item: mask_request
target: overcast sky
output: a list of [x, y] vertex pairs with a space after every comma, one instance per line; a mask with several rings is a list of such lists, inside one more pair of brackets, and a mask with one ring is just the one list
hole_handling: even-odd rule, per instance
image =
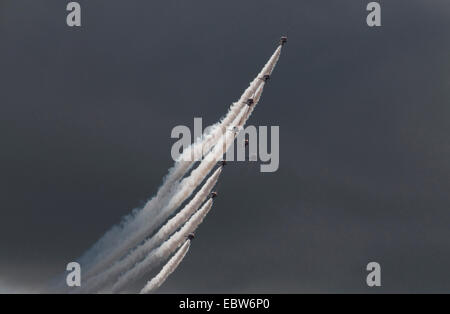
[[[170, 130], [178, 124], [192, 126], [194, 117], [202, 117], [205, 125], [215, 123], [244, 90], [275, 49], [280, 36], [287, 33], [289, 40], [264, 94], [249, 123], [253, 125], [280, 126], [280, 169], [274, 173], [259, 173], [259, 163], [230, 163], [222, 175], [213, 209], [201, 226], [185, 260], [158, 292], [173, 293], [430, 292], [450, 292], [450, 34], [450, 1], [402, 0], [382, 1], [382, 28], [369, 28], [366, 23], [368, 1], [355, 0], [275, 1], [264, 0], [226, 1], [147, 1], [127, 0], [79, 1], [82, 8], [82, 28], [69, 28], [66, 24], [65, 0], [2, 0], [0, 8], [0, 292], [40, 291], [109, 229], [134, 208], [140, 207], [154, 194], [172, 163]], [[365, 266], [373, 260], [382, 264], [382, 288], [367, 288]], [[151, 274], [135, 285], [141, 288]]]

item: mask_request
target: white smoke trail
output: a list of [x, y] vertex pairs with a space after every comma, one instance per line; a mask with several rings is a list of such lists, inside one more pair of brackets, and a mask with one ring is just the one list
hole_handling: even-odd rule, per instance
[[[183, 179], [179, 185], [177, 190], [170, 199], [167, 205], [150, 221], [144, 226], [138, 230], [133, 235], [134, 237], [145, 238], [145, 235], [166, 220], [173, 212], [177, 208], [186, 200], [216, 165], [217, 161], [221, 159], [224, 153], [232, 142], [233, 136], [233, 132], [226, 132], [219, 141], [217, 145], [207, 154], [198, 167], [191, 172], [190, 176]], [[121, 256], [127, 252], [130, 248], [126, 247], [119, 251], [117, 249], [117, 256]], [[242, 117], [245, 113], [245, 110], [241, 110], [234, 122], [235, 125]], [[125, 243], [130, 242], [125, 239]]]
[[[190, 176], [182, 180], [177, 190], [170, 199], [169, 202], [154, 219], [152, 223], [156, 225], [163, 221], [185, 200], [189, 197], [198, 185], [202, 182], [204, 178], [211, 170], [215, 165], [217, 161], [221, 159], [224, 153], [227, 152], [231, 144], [233, 144], [236, 134], [233, 132], [225, 132], [225, 133], [214, 147], [205, 157], [197, 168], [193, 170]], [[263, 86], [262, 84], [256, 92], [253, 106], [251, 106], [251, 110], [249, 112], [246, 107], [242, 108], [239, 114], [235, 118], [232, 124], [241, 127], [245, 124], [254, 108], [259, 101], [263, 90]]]
[[210, 210], [213, 203], [212, 199], [209, 199], [186, 223], [180, 230], [175, 233], [165, 242], [161, 246], [149, 253], [147, 257], [121, 276], [119, 278], [112, 288], [112, 293], [116, 293], [120, 291], [133, 281], [135, 280], [156, 265], [164, 260], [174, 252], [185, 240], [188, 234], [194, 232], [201, 223]]
[[150, 251], [159, 245], [164, 241], [192, 216], [195, 212], [210, 194], [213, 188], [217, 182], [223, 167], [219, 167], [208, 179], [202, 187], [184, 208], [180, 211], [160, 228], [154, 235], [128, 254], [126, 257], [121, 260], [115, 262], [111, 267], [91, 278], [84, 285], [85, 289], [81, 289], [84, 292], [94, 291], [111, 281], [116, 279], [118, 275], [134, 266], [138, 262], [144, 258]]
[[[222, 135], [224, 131], [231, 123], [236, 121], [236, 117], [241, 110], [244, 102], [254, 94], [262, 82], [261, 77], [265, 74], [271, 73], [279, 57], [281, 50], [281, 46], [279, 46], [258, 75], [242, 95], [238, 102], [233, 104], [225, 117], [222, 121], [211, 128], [211, 131], [184, 151], [163, 181], [163, 185], [159, 189], [156, 196], [149, 201], [142, 209], [126, 217], [120, 225], [114, 227], [109, 231], [89, 250], [84, 255], [80, 260], [85, 270], [86, 278], [90, 277], [124, 255], [129, 250], [133, 247], [138, 244], [161, 223], [161, 219], [147, 227], [147, 221], [152, 218], [156, 211], [158, 211], [162, 208], [164, 203], [170, 202], [166, 207], [173, 208], [170, 204], [171, 196], [176, 195], [180, 185], [180, 180], [184, 175], [192, 166], [197, 158], [201, 157], [205, 151], [209, 151]], [[167, 217], [167, 211], [160, 217]]]
[[[193, 170], [190, 176], [182, 180], [179, 191], [170, 199], [169, 205], [161, 213], [161, 215], [169, 215], [172, 209], [177, 207], [186, 199], [209, 172], [216, 163], [216, 161], [220, 159], [234, 141], [236, 134], [233, 132], [226, 132], [219, 141], [196, 169]], [[157, 262], [167, 257], [163, 255], [149, 253], [154, 258], [152, 259], [148, 257], [136, 265], [130, 270], [119, 278], [118, 282], [113, 287], [113, 292], [120, 291], [127, 282], [131, 280], [143, 272], [148, 271], [147, 267], [151, 267], [153, 263]], [[247, 108], [242, 108], [240, 112], [232, 123], [236, 126], [247, 113]], [[169, 244], [172, 249], [174, 247], [172, 237], [168, 240], [159, 248], [157, 250]], [[154, 219], [166, 219], [160, 216]], [[260, 93], [257, 99], [255, 97], [255, 101], [259, 101]], [[247, 121], [245, 118], [243, 124]]]
[[[208, 153], [198, 167], [192, 171], [191, 175], [181, 181], [179, 188], [169, 201], [169, 208], [177, 206], [170, 206], [171, 203], [176, 204], [185, 199], [189, 196], [182, 192], [192, 193], [190, 186], [194, 185], [195, 188], [199, 183], [195, 183], [202, 180], [216, 163], [213, 162], [220, 160], [223, 155], [234, 141], [235, 136], [234, 132], [226, 132], [226, 130], [224, 135], [222, 130], [221, 136], [217, 143], [213, 146], [213, 150]], [[231, 125], [241, 127], [245, 124], [259, 101], [263, 91], [264, 82], [261, 79], [263, 75], [268, 73], [271, 74], [280, 56], [281, 48], [281, 44], [276, 50], [257, 77], [246, 91], [241, 97], [240, 102], [235, 104], [239, 104], [240, 109], [237, 115], [233, 115], [234, 117], [233, 121], [228, 124]], [[247, 110], [248, 105], [244, 105], [244, 101], [253, 94], [254, 99], [254, 104]]]
[[152, 292], [161, 286], [179, 265], [186, 255], [190, 247], [190, 240], [187, 240], [182, 246], [171, 258], [157, 275], [149, 281], [147, 283], [144, 287], [140, 292], [140, 294], [147, 294]]

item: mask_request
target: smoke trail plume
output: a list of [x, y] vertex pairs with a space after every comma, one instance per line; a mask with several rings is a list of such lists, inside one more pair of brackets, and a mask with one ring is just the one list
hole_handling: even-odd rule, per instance
[[[169, 202], [154, 219], [153, 224], [159, 224], [160, 222], [165, 220], [184, 200], [188, 198], [198, 185], [202, 182], [205, 177], [211, 170], [215, 166], [216, 162], [222, 158], [223, 154], [227, 152], [229, 148], [234, 142], [236, 135], [234, 132], [225, 132], [225, 133], [211, 151], [206, 155], [197, 168], [193, 170], [189, 177], [184, 178], [181, 182], [177, 190], [170, 199]], [[234, 125], [242, 127], [248, 119], [251, 112], [248, 112], [246, 107], [243, 107], [232, 123]], [[258, 91], [257, 91], [254, 104], [252, 107], [256, 106], [260, 98], [262, 91], [262, 85]], [[149, 224], [150, 228], [152, 224]]]
[[[155, 220], [162, 220], [166, 219], [173, 209], [178, 207], [192, 192], [204, 178], [209, 173], [216, 163], [218, 161], [234, 142], [236, 134], [233, 132], [226, 132], [206, 157], [197, 168], [192, 171], [191, 175], [183, 180], [180, 185], [180, 188], [170, 200], [169, 204], [161, 213], [161, 215], [156, 217]], [[232, 123], [236, 125], [244, 118], [247, 112], [247, 108], [242, 108], [240, 112]], [[145, 263], [138, 264], [128, 272], [131, 274], [145, 271]], [[121, 280], [120, 277], [118, 282], [113, 289], [122, 289], [116, 287], [121, 287]], [[169, 240], [161, 246], [163, 246], [172, 240]], [[144, 242], [144, 247], [147, 245]], [[255, 100], [259, 100], [259, 96], [258, 98]], [[128, 277], [124, 275], [123, 277]], [[244, 122], [245, 124], [246, 118]], [[152, 241], [151, 240], [145, 242]]]
[[165, 242], [161, 246], [149, 253], [145, 259], [138, 263], [131, 269], [119, 277], [119, 278], [112, 288], [112, 293], [116, 293], [119, 292], [129, 284], [150, 270], [156, 265], [170, 256], [185, 240], [188, 234], [194, 232], [201, 223], [210, 210], [213, 203], [212, 199], [209, 199], [186, 223], [180, 230], [175, 233]]
[[[263, 82], [262, 77], [266, 74], [271, 74], [280, 56], [281, 46], [279, 46], [258, 75], [251, 83], [241, 96], [238, 102], [232, 104], [228, 112], [222, 120], [214, 125], [193, 144], [187, 148], [170, 169], [156, 195], [142, 209], [133, 211], [133, 213], [125, 217], [120, 224], [113, 227], [102, 237], [79, 259], [85, 270], [85, 278], [91, 277], [125, 255], [134, 247], [140, 243], [169, 217], [193, 191], [197, 187], [214, 166], [214, 162], [203, 160], [198, 168], [192, 171], [190, 176], [182, 180], [183, 176], [191, 169], [197, 159], [207, 152], [206, 157], [216, 157], [220, 154], [214, 150], [215, 146], [229, 147], [230, 140], [234, 140], [234, 136], [222, 133], [230, 126], [244, 125], [254, 108], [242, 110], [247, 99], [251, 97], [256, 98], [256, 94], [262, 91]], [[223, 150], [221, 155], [227, 151]]]
[[[152, 230], [150, 229], [135, 236], [130, 236], [135, 230], [139, 230], [143, 221], [148, 221], [154, 214], [170, 197], [180, 184], [180, 180], [191, 168], [196, 160], [211, 149], [218, 140], [229, 125], [233, 122], [240, 111], [245, 100], [252, 96], [262, 83], [261, 77], [265, 74], [270, 74], [278, 60], [281, 50], [281, 46], [279, 46], [258, 75], [252, 82], [242, 95], [237, 103], [233, 103], [225, 117], [210, 129], [211, 131], [186, 149], [169, 171], [168, 175], [164, 178], [162, 186], [159, 189], [156, 196], [147, 203], [144, 208], [125, 217], [121, 224], [110, 229], [103, 237], [99, 239], [95, 245], [82, 256], [80, 260], [84, 267], [87, 271], [85, 277], [89, 277], [125, 254], [127, 249], [129, 249], [141, 242]], [[123, 242], [125, 238], [127, 242]]]
[[137, 247], [124, 258], [116, 262], [109, 268], [95, 276], [90, 278], [84, 286], [87, 288], [82, 291], [94, 291], [111, 281], [116, 279], [118, 275], [134, 266], [138, 262], [140, 261], [153, 249], [159, 245], [164, 241], [191, 217], [210, 194], [213, 188], [217, 182], [223, 168], [219, 167], [208, 179], [202, 187], [183, 209], [181, 210], [158, 230], [153, 236]]
[[144, 287], [140, 292], [140, 294], [147, 294], [152, 292], [161, 286], [164, 281], [169, 277], [182, 261], [186, 255], [190, 247], [190, 240], [187, 240], [182, 246], [172, 257], [157, 275], [149, 281], [147, 283]]

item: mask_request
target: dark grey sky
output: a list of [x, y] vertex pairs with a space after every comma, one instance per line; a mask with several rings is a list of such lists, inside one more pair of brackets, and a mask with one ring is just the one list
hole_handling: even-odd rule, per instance
[[[450, 1], [402, 0], [382, 1], [382, 28], [372, 29], [365, 24], [367, 1], [354, 0], [276, 1], [138, 1], [134, 0], [82, 1], [82, 28], [74, 29], [65, 26], [67, 0], [4, 0], [0, 2], [0, 209], [0, 291], [37, 291], [63, 270], [119, 219], [153, 195], [172, 163], [170, 131], [177, 124], [192, 125], [194, 117], [202, 117], [206, 125], [217, 121], [240, 94], [273, 51], [280, 35], [287, 33], [290, 39], [250, 124], [280, 126], [280, 170], [274, 174], [260, 173], [258, 164], [234, 163], [225, 169], [219, 187], [220, 194], [183, 263], [159, 291], [168, 293], [243, 292], [448, 292], [450, 288], [450, 136]], [[377, 260], [382, 266], [382, 288], [370, 289], [365, 285], [366, 263]]]

